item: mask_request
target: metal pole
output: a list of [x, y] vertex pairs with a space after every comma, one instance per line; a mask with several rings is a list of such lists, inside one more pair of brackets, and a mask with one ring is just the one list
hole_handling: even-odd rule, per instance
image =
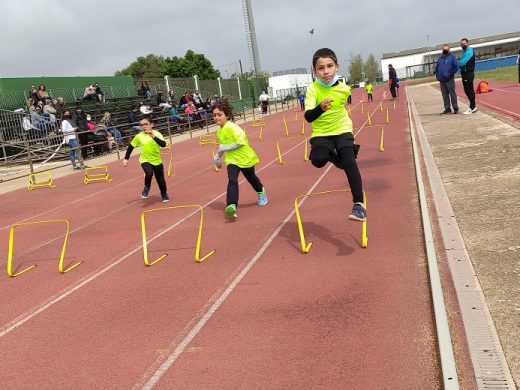
[[222, 88], [221, 77], [219, 77], [217, 78], [219, 89], [219, 96], [222, 96]]
[[242, 100], [242, 95], [240, 85], [240, 79], [241, 78], [237, 77], [238, 89], [239, 95], [239, 99]]
[[167, 94], [169, 100], [170, 93], [169, 95], [170, 88], [168, 75], [165, 75], [164, 77], [165, 81]]
[[197, 90], [199, 90], [198, 77], [199, 76], [195, 75], [192, 77], [194, 78], [195, 86], [195, 90], [199, 91]]

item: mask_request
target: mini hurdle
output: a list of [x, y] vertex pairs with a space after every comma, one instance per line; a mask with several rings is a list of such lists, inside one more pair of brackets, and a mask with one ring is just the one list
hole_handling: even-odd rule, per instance
[[181, 205], [177, 206], [170, 206], [161, 208], [157, 208], [143, 211], [141, 215], [141, 224], [142, 232], [143, 250], [144, 262], [145, 266], [151, 266], [155, 264], [165, 258], [168, 254], [162, 255], [150, 263], [148, 253], [148, 243], [146, 230], [145, 217], [146, 214], [157, 212], [162, 212], [166, 210], [176, 209], [183, 208], [194, 208], [200, 210], [200, 219], [197, 237], [195, 255], [195, 262], [200, 263], [207, 259], [210, 256], [216, 252], [213, 250], [200, 259], [201, 240], [203, 224], [203, 210], [202, 206], [198, 205]]
[[254, 127], [260, 127], [259, 138], [261, 140], [262, 140], [263, 130], [265, 126], [265, 120], [263, 119], [257, 119], [259, 120], [254, 120], [251, 122], [251, 126]]
[[84, 169], [84, 184], [87, 184], [91, 182], [98, 181], [103, 181], [110, 182], [115, 179], [110, 178], [107, 166], [95, 166], [93, 167], [89, 167]]
[[[36, 188], [43, 187], [48, 187], [52, 189], [56, 187], [54, 184], [51, 172], [49, 171], [45, 171], [43, 172], [37, 173], [33, 173], [29, 174], [29, 182], [27, 188], [30, 191]], [[41, 180], [37, 180], [39, 179], [37, 178], [41, 176], [45, 177]]]
[[14, 234], [17, 227], [25, 226], [29, 225], [46, 224], [50, 223], [53, 224], [60, 223], [64, 223], [66, 227], [66, 231], [60, 255], [58, 267], [58, 271], [62, 274], [67, 272], [78, 266], [82, 263], [81, 261], [76, 263], [65, 269], [63, 267], [65, 252], [69, 234], [69, 224], [68, 220], [46, 220], [44, 221], [38, 221], [18, 223], [13, 225], [10, 230], [9, 237], [8, 251], [7, 268], [7, 274], [11, 277], [15, 277], [28, 271], [36, 267], [38, 265], [32, 265], [18, 272], [13, 274], [12, 267], [14, 247]]
[[280, 165], [282, 165], [286, 163], [283, 159], [281, 152], [280, 147], [279, 141], [282, 140], [299, 139], [303, 139], [305, 140], [304, 153], [304, 161], [308, 161], [308, 140], [305, 136], [297, 135], [298, 136], [294, 136], [287, 138], [278, 139], [276, 143], [277, 152]]
[[[307, 243], [305, 239], [301, 217], [299, 209], [299, 204], [300, 200], [306, 197], [341, 192], [351, 192], [351, 189], [337, 189], [335, 190], [331, 190], [319, 192], [314, 192], [297, 196], [294, 202], [295, 210], [297, 221], [300, 238], [302, 253], [308, 253], [312, 245], [312, 242]], [[367, 223], [366, 219], [361, 222], [362, 227], [361, 236], [361, 244], [362, 248], [366, 248], [368, 244], [367, 229]], [[363, 198], [365, 209], [367, 204], [365, 191], [363, 194]]]
[[199, 146], [205, 145], [208, 144], [216, 144], [216, 137], [214, 133], [211, 134], [203, 135], [202, 134], [199, 138]]

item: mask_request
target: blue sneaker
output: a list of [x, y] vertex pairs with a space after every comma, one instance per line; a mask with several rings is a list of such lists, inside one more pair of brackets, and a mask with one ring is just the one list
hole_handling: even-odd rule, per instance
[[235, 204], [231, 204], [227, 206], [225, 210], [225, 213], [229, 220], [233, 221], [237, 219], [237, 213], [236, 211], [237, 209]]
[[148, 198], [149, 194], [150, 188], [149, 188], [145, 186], [141, 194], [141, 196], [143, 199]]
[[164, 202], [165, 203], [170, 201], [170, 199], [167, 193], [163, 193], [162, 195], [161, 193], [162, 198], [162, 202]]
[[352, 210], [351, 214], [349, 215], [349, 219], [352, 220], [359, 221], [363, 222], [366, 221], [366, 210], [363, 204], [361, 203], [355, 203]]
[[263, 206], [267, 205], [268, 201], [268, 199], [264, 188], [261, 193], [260, 191], [258, 194], [258, 202], [257, 202], [259, 206]]

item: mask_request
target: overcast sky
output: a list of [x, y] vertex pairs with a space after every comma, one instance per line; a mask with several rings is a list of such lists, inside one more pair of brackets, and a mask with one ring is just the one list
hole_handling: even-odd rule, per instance
[[[111, 76], [117, 70], [125, 68], [138, 57], [152, 53], [165, 56], [183, 56], [188, 49], [204, 54], [225, 76], [238, 70], [238, 59], [242, 60], [244, 71], [250, 70], [241, 0], [176, 1], [168, 0], [127, 0], [121, 1], [99, 0], [0, 0], [0, 77], [51, 76]], [[262, 70], [271, 72], [299, 67], [308, 67], [312, 52], [310, 29], [315, 29], [312, 41], [313, 48], [329, 47], [337, 52], [341, 67], [345, 67], [351, 54], [361, 54], [364, 59], [372, 52], [378, 61], [382, 53], [427, 46], [427, 34], [431, 45], [454, 41], [463, 37], [474, 38], [520, 30], [520, 0], [480, 1], [460, 1], [446, 0], [426, 1], [398, 0], [381, 2], [336, 0], [312, 1], [253, 0], [252, 4]]]

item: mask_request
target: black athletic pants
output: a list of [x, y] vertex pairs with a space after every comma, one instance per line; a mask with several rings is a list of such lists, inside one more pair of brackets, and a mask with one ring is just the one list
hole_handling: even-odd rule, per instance
[[310, 158], [313, 165], [319, 168], [323, 167], [331, 158], [331, 153], [337, 153], [340, 163], [346, 174], [351, 191], [354, 203], [359, 202], [364, 202], [362, 186], [362, 179], [356, 162], [354, 150], [354, 136], [350, 133], [334, 136], [315, 137], [310, 139], [311, 147]]
[[239, 193], [238, 176], [241, 171], [246, 179], [257, 193], [263, 191], [263, 186], [260, 180], [256, 175], [254, 166], [247, 168], [241, 168], [233, 164], [229, 164], [227, 167], [228, 176], [227, 197], [227, 205], [234, 204], [238, 206]]
[[473, 84], [474, 78], [474, 74], [473, 72], [469, 72], [462, 75], [462, 81], [465, 93], [468, 98], [470, 104], [470, 108], [473, 109], [476, 107], [475, 97], [475, 93]]
[[162, 163], [156, 166], [151, 164], [147, 162], [141, 163], [141, 165], [145, 173], [145, 177], [144, 184], [147, 188], [151, 188], [152, 177], [155, 176], [158, 185], [160, 190], [161, 194], [167, 193], [167, 188], [164, 175], [164, 168]]

